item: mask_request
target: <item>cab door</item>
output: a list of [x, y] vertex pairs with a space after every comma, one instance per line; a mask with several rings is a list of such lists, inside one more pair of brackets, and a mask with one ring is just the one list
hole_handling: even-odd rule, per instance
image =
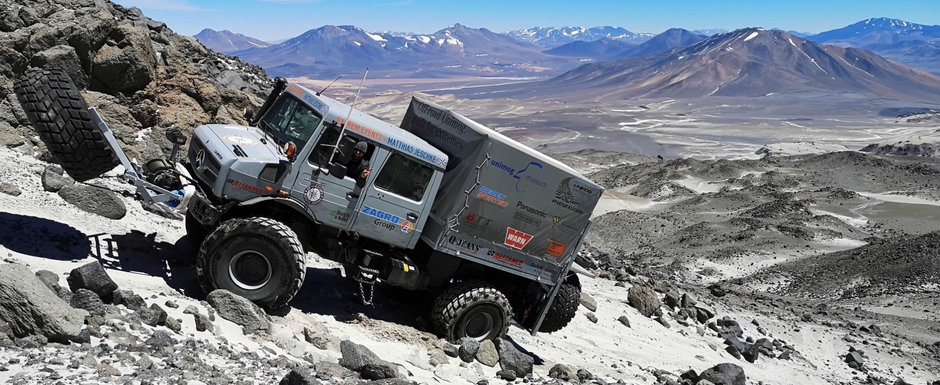
[[435, 197], [436, 187], [440, 182], [441, 174], [422, 162], [398, 152], [392, 152], [384, 148], [377, 148], [372, 162], [373, 170], [364, 188], [362, 200], [358, 209], [351, 229], [364, 236], [403, 248], [413, 248], [420, 236], [420, 232], [430, 212], [431, 202]]
[[[331, 227], [346, 230], [350, 228], [354, 214], [359, 203], [361, 190], [353, 179], [345, 176], [339, 178], [329, 174], [329, 161], [331, 153], [339, 135], [338, 130], [324, 126], [322, 133], [312, 145], [301, 153], [297, 162], [300, 166], [292, 187], [291, 196], [305, 204], [308, 211], [319, 221]], [[340, 150], [334, 157], [333, 162], [343, 164], [355, 143], [355, 139], [346, 135], [339, 145]]]

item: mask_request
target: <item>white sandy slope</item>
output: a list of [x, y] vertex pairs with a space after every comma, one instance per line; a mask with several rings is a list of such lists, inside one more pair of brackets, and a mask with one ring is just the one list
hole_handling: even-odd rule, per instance
[[[448, 364], [434, 368], [428, 364], [427, 334], [409, 326], [382, 321], [380, 312], [369, 325], [339, 321], [334, 311], [304, 312], [298, 308], [323, 308], [324, 304], [305, 304], [303, 291], [293, 305], [297, 307], [284, 317], [274, 317], [277, 323], [272, 339], [244, 336], [236, 325], [218, 318], [215, 332], [195, 332], [192, 317], [180, 313], [188, 305], [198, 305], [201, 295], [193, 281], [193, 266], [171, 260], [188, 261], [193, 251], [185, 239], [181, 221], [169, 220], [142, 210], [140, 204], [127, 197], [128, 215], [120, 220], [110, 220], [86, 213], [63, 201], [58, 195], [42, 191], [39, 175], [46, 164], [14, 149], [0, 148], [0, 181], [15, 183], [24, 193], [17, 197], [0, 194], [0, 218], [32, 223], [77, 234], [91, 247], [88, 255], [57, 252], [55, 248], [43, 248], [19, 239], [56, 240], [57, 234], [0, 234], [0, 258], [20, 260], [34, 270], [47, 269], [61, 275], [60, 284], [71, 269], [98, 258], [121, 288], [132, 289], [150, 302], [162, 305], [166, 298], [173, 298], [181, 307], [169, 310], [171, 316], [183, 319], [183, 336], [218, 342], [220, 335], [235, 345], [271, 358], [280, 354], [295, 358], [308, 354], [315, 360], [338, 360], [340, 354], [335, 346], [324, 352], [303, 341], [302, 328], [323, 325], [331, 335], [366, 345], [384, 359], [401, 365], [400, 372], [419, 382], [430, 384], [468, 384], [484, 379], [494, 380], [496, 370], [477, 363], [466, 365], [452, 358]], [[713, 298], [700, 298], [701, 305], [738, 320], [749, 336], [759, 337], [750, 321], [757, 318], [773, 338], [783, 338], [804, 356], [790, 361], [763, 359], [753, 364], [735, 359], [723, 349], [722, 341], [710, 332], [701, 337], [694, 327], [683, 327], [667, 316], [672, 327], [667, 329], [652, 319], [647, 319], [624, 303], [627, 288], [615, 286], [613, 281], [582, 277], [583, 290], [597, 299], [597, 325], [584, 316], [588, 311], [582, 306], [572, 323], [559, 333], [532, 336], [518, 327], [511, 327], [509, 337], [543, 360], [534, 370], [537, 376], [547, 377], [548, 371], [556, 362], [583, 368], [606, 380], [621, 380], [629, 384], [648, 384], [656, 381], [651, 371], [660, 368], [677, 374], [689, 369], [701, 371], [722, 362], [732, 362], [742, 366], [751, 382], [769, 384], [812, 384], [850, 382], [858, 375], [840, 361], [849, 346], [843, 339], [845, 332], [810, 322], [801, 322], [781, 308], [781, 317], [769, 319], [745, 308], [730, 308]], [[931, 377], [922, 366], [902, 365], [904, 358], [870, 351], [869, 357], [912, 383], [924, 383]], [[310, 254], [309, 268], [327, 269], [333, 266]], [[13, 365], [8, 372], [0, 372], [0, 383], [24, 368]], [[259, 383], [274, 383], [285, 373], [271, 373], [269, 379], [259, 379]], [[128, 235], [135, 231], [154, 235], [152, 240]], [[627, 328], [616, 320], [626, 314], [633, 327]], [[15, 351], [0, 351], [0, 361], [8, 360]], [[107, 184], [116, 188], [122, 184], [112, 180]], [[84, 250], [81, 244], [66, 250]], [[389, 303], [377, 309], [398, 307]]]

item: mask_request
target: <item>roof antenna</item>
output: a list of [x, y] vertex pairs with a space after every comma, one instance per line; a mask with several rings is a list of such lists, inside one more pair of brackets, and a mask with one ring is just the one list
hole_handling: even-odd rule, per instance
[[340, 134], [337, 139], [336, 143], [333, 145], [334, 150], [331, 155], [328, 163], [332, 164], [336, 153], [339, 147], [340, 142], [342, 139], [346, 129], [346, 126], [353, 111], [354, 107], [358, 100], [359, 95], [361, 91], [363, 83], [370, 69], [367, 67], [361, 81], [355, 97], [351, 105], [348, 113], [346, 117], [343, 121], [341, 127]]
[[316, 93], [316, 96], [319, 96], [334, 83], [340, 78], [343, 76], [341, 75], [340, 75], [325, 87], [323, 89]]

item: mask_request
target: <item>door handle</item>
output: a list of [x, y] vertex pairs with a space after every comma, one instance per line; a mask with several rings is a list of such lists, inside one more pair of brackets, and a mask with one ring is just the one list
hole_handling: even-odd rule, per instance
[[350, 192], [351, 193], [347, 193], [346, 196], [349, 199], [357, 199], [361, 196], [359, 194], [355, 194]]
[[416, 213], [408, 213], [407, 215], [407, 219], [412, 222], [417, 222], [418, 216]]

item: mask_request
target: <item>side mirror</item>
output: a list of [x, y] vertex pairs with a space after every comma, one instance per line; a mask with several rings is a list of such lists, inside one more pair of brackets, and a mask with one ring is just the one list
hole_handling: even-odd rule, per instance
[[343, 179], [346, 175], [347, 169], [345, 165], [338, 163], [332, 163], [329, 168], [329, 173], [330, 175], [339, 179]]
[[253, 120], [255, 116], [255, 112], [253, 108], [249, 106], [250, 107], [247, 107], [243, 116], [245, 120], [250, 122], [253, 121]]

